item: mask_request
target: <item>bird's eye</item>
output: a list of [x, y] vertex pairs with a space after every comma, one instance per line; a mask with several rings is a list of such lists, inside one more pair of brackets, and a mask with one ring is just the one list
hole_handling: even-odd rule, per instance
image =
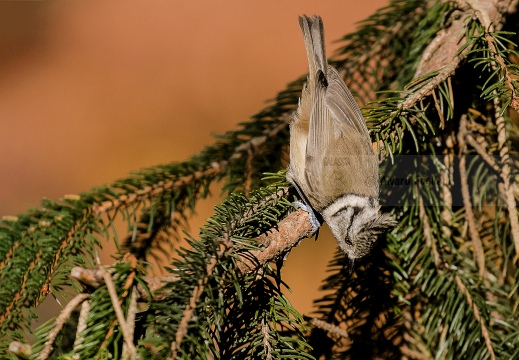
[[353, 245], [351, 239], [349, 237], [345, 237], [344, 242], [345, 240], [346, 245], [352, 246]]

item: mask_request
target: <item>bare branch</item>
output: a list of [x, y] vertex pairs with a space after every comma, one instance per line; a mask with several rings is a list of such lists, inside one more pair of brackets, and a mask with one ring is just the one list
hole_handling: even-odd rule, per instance
[[476, 320], [480, 323], [482, 336], [485, 340], [485, 344], [492, 360], [496, 359], [492, 345], [489, 333], [484, 321], [481, 317], [478, 307], [474, 304], [471, 296], [468, 290], [465, 286], [460, 278], [456, 275], [455, 279], [458, 286], [460, 290], [466, 297], [467, 301], [469, 305], [473, 310]]
[[40, 352], [38, 358], [39, 360], [43, 360], [48, 359], [53, 349], [53, 345], [59, 333], [65, 324], [76, 307], [91, 296], [88, 294], [78, 294], [71, 300], [61, 312], [55, 322], [55, 325], [51, 331], [49, 332], [48, 339], [45, 343], [43, 348]]
[[213, 256], [210, 261], [207, 265], [206, 270], [206, 276], [198, 280], [198, 285], [194, 288], [192, 296], [189, 303], [186, 307], [184, 311], [184, 315], [181, 320], [179, 324], [175, 339], [171, 344], [171, 356], [167, 359], [172, 360], [176, 359], [177, 352], [179, 348], [183, 338], [186, 334], [188, 329], [187, 328], [189, 322], [193, 316], [196, 308], [197, 303], [203, 291], [209, 277], [212, 273], [218, 262], [217, 256]]
[[309, 318], [309, 323], [315, 327], [324, 330], [329, 333], [348, 339], [350, 339], [349, 336], [348, 331], [339, 327], [339, 326], [334, 325], [320, 319], [314, 318]]
[[[135, 330], [135, 319], [137, 311], [137, 305], [138, 293], [135, 285], [132, 290], [126, 321], [127, 326], [129, 327], [130, 332], [129, 336], [130, 335], [133, 339]], [[132, 353], [128, 348], [127, 343], [123, 343], [123, 349], [122, 360], [128, 360], [126, 359], [136, 360], [136, 353]]]
[[104, 280], [111, 299], [114, 310], [121, 329], [126, 346], [132, 357], [136, 355], [136, 349], [133, 342], [133, 331], [129, 325], [126, 321], [123, 311], [121, 307], [116, 289], [111, 275], [109, 272], [105, 271], [103, 275]]
[[[436, 240], [433, 235], [429, 220], [429, 218], [426, 213], [423, 198], [421, 195], [419, 195], [419, 213], [420, 219], [423, 225], [423, 232], [427, 245], [431, 248], [433, 255], [434, 259], [434, 263], [437, 269], [440, 269], [442, 264], [440, 256], [436, 244]], [[422, 192], [418, 191], [419, 194]]]
[[465, 212], [465, 217], [467, 221], [476, 259], [479, 269], [479, 273], [481, 277], [484, 277], [486, 271], [484, 251], [482, 243], [478, 231], [472, 208], [466, 168], [466, 157], [464, 153], [466, 146], [465, 138], [467, 133], [467, 118], [466, 114], [462, 114], [460, 121], [460, 126], [458, 134], [458, 142], [460, 154], [459, 170], [460, 174], [460, 182], [463, 201]]
[[87, 328], [87, 319], [90, 309], [90, 300], [86, 300], [81, 304], [81, 308], [78, 320], [78, 323], [76, 331], [76, 335], [73, 347], [73, 351], [76, 352], [79, 350], [79, 346], [83, 340], [82, 332], [86, 330]]
[[508, 138], [505, 120], [501, 113], [500, 103], [497, 97], [494, 100], [494, 108], [496, 119], [496, 124], [498, 135], [498, 145], [502, 162], [501, 175], [503, 182], [503, 186], [504, 196], [509, 216], [511, 231], [511, 236], [513, 240], [516, 252], [516, 258], [519, 257], [519, 222], [514, 192], [514, 185], [511, 173], [509, 149], [506, 143]]

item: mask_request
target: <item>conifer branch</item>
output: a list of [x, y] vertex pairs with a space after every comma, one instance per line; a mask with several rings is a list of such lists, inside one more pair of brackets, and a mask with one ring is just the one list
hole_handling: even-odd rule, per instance
[[[277, 226], [266, 233], [259, 236], [256, 240], [265, 247], [260, 250], [255, 250], [239, 253], [238, 268], [242, 273], [250, 273], [267, 263], [274, 260], [287, 253], [303, 239], [308, 234], [312, 227], [308, 215], [305, 211], [298, 209], [279, 222]], [[93, 288], [97, 288], [104, 284], [105, 270], [99, 269], [84, 269], [76, 266], [71, 272], [71, 276], [82, 283]], [[165, 283], [178, 281], [180, 277], [173, 275], [149, 277], [144, 277], [147, 286], [155, 301], [159, 301], [163, 299], [165, 295], [162, 288]], [[224, 252], [232, 250], [232, 243], [221, 240], [225, 250], [216, 257], [211, 259], [206, 270], [211, 272], [216, 265], [216, 259], [222, 256]], [[193, 294], [191, 305], [195, 305], [198, 297], [203, 289], [204, 283], [202, 283]], [[140, 300], [148, 300], [148, 294], [140, 284], [137, 284]], [[207, 276], [212, 273], [208, 271]], [[193, 307], [190, 313], [192, 315]]]
[[228, 162], [222, 159], [222, 161], [210, 163], [210, 167], [198, 171], [174, 181], [172, 180], [160, 181], [157, 183], [150, 186], [147, 186], [132, 193], [124, 194], [115, 199], [104, 201], [99, 204], [92, 204], [92, 212], [97, 215], [118, 209], [123, 206], [141, 201], [160, 194], [167, 190], [174, 189], [195, 181], [204, 177], [215, 176], [223, 171]]
[[4, 312], [0, 314], [0, 324], [4, 323], [5, 320], [7, 320], [11, 312], [17, 305], [20, 298], [24, 295], [26, 291], [27, 283], [30, 279], [31, 271], [33, 271], [39, 263], [41, 259], [43, 252], [41, 248], [36, 254], [33, 261], [29, 265], [27, 272], [24, 274], [20, 288], [17, 292], [13, 294], [10, 304], [5, 308]]
[[[519, 111], [519, 98], [517, 95], [516, 88], [512, 82], [512, 78], [504, 61], [503, 58], [497, 50], [495, 40], [489, 32], [485, 32], [485, 37], [488, 46], [496, 61], [499, 66], [505, 86], [507, 87], [510, 92], [510, 105], [514, 110]], [[493, 69], [496, 70], [496, 63], [493, 64]]]

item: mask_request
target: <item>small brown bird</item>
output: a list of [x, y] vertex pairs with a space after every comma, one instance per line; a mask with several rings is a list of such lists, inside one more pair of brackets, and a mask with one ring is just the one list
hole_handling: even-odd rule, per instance
[[320, 224], [312, 210], [318, 211], [329, 226], [340, 247], [350, 259], [352, 270], [354, 261], [367, 255], [373, 247], [379, 234], [397, 225], [389, 214], [381, 214], [379, 203], [379, 168], [364, 119], [358, 106], [339, 73], [335, 68], [327, 63], [325, 52], [324, 33], [322, 19], [315, 15], [311, 18], [305, 15], [298, 19], [304, 38], [309, 65], [309, 74], [300, 99], [297, 112], [290, 125], [290, 164], [286, 179], [294, 185], [305, 204], [296, 201], [296, 205], [309, 212], [314, 232], [319, 228]]

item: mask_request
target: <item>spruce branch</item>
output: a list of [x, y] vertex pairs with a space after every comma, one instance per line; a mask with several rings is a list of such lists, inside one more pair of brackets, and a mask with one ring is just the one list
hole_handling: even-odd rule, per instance
[[[299, 209], [290, 214], [282, 220], [272, 229], [256, 238], [256, 242], [265, 246], [260, 250], [251, 250], [239, 253], [237, 257], [238, 268], [243, 274], [253, 273], [266, 264], [279, 258], [285, 255], [305, 237], [307, 236], [312, 228], [307, 212]], [[162, 288], [165, 283], [170, 283], [181, 279], [177, 276], [165, 275], [167, 276], [143, 277], [146, 284], [146, 289], [140, 284], [137, 285], [140, 300], [148, 300], [148, 290], [152, 294], [152, 298], [157, 301], [163, 299], [165, 295]], [[87, 286], [94, 288], [98, 288], [104, 284], [104, 270], [98, 269], [85, 269], [77, 267], [72, 270], [71, 276]], [[223, 256], [223, 252], [211, 259], [207, 269], [209, 275], [216, 264], [216, 259]], [[228, 241], [222, 241], [222, 246], [225, 252], [232, 250], [232, 244]], [[198, 291], [194, 291], [192, 303], [196, 303], [197, 297], [203, 289], [203, 282]], [[277, 194], [282, 195], [283, 191]]]
[[204, 177], [214, 176], [220, 174], [227, 164], [227, 161], [211, 162], [211, 167], [206, 169], [197, 171], [189, 175], [182, 177], [175, 181], [171, 180], [161, 181], [155, 184], [136, 190], [135, 192], [124, 194], [112, 200], [106, 200], [99, 204], [92, 204], [92, 212], [97, 215], [118, 209], [118, 208], [147, 199], [165, 192], [166, 190], [178, 188], [192, 182], [194, 182]]

